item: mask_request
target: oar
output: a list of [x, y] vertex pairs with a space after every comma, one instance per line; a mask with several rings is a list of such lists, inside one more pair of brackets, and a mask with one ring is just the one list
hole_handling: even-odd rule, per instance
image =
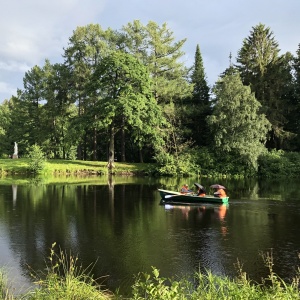
[[182, 194], [170, 195], [166, 195], [164, 198], [166, 199], [174, 197], [179, 196], [192, 195], [190, 196], [196, 195], [192, 193], [188, 193], [186, 194]]
[[164, 198], [166, 199], [171, 198], [175, 196], [179, 196], [177, 195], [166, 195]]

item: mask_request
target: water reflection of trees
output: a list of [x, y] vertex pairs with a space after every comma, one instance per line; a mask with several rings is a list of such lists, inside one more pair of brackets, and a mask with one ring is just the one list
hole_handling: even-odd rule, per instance
[[[114, 178], [107, 178], [100, 184], [45, 184], [40, 183], [28, 185], [0, 186], [0, 221], [8, 236], [10, 245], [26, 273], [28, 264], [35, 269], [42, 270], [52, 242], [56, 242], [62, 248], [77, 254], [86, 265], [98, 260], [95, 270], [96, 276], [110, 275], [108, 282], [110, 286], [120, 286], [119, 278], [130, 278], [139, 271], [150, 270], [149, 262], [155, 266], [163, 266], [166, 275], [172, 275], [173, 270], [193, 270], [201, 260], [208, 264], [204, 266], [214, 267], [219, 270], [232, 268], [232, 260], [222, 261], [223, 252], [230, 246], [230, 253], [226, 254], [234, 259], [243, 256], [258, 256], [258, 251], [266, 249], [282, 240], [291, 240], [295, 236], [292, 231], [287, 234], [287, 225], [291, 228], [299, 228], [299, 221], [296, 217], [297, 209], [283, 210], [272, 202], [261, 201], [259, 211], [252, 200], [277, 193], [287, 190], [291, 185], [283, 185], [277, 182], [268, 187], [269, 195], [261, 190], [266, 183], [255, 180], [245, 182], [234, 180], [225, 182], [233, 207], [233, 214], [231, 204], [227, 207], [217, 205], [194, 207], [175, 207], [169, 210], [159, 205], [159, 195], [156, 188], [160, 188], [163, 181], [166, 188], [172, 184], [179, 187], [187, 179], [137, 179], [126, 179], [126, 184], [117, 184]], [[289, 258], [287, 254], [292, 244], [286, 243], [276, 246], [284, 251], [279, 255], [284, 262]], [[249, 200], [238, 212], [234, 212], [236, 198], [240, 201], [243, 197]], [[201, 181], [206, 186], [217, 181], [211, 179]], [[254, 262], [253, 269], [261, 267], [261, 262]], [[192, 179], [187, 183], [200, 181]], [[171, 257], [175, 253], [178, 258]]]
[[[44, 185], [40, 184], [36, 185], [5, 187], [6, 201], [1, 203], [2, 208], [0, 214], [1, 222], [6, 224], [7, 234], [10, 240], [10, 245], [16, 256], [20, 258], [20, 263], [24, 268], [24, 272], [27, 272], [26, 264], [35, 269], [44, 269], [44, 261], [48, 254], [52, 243], [56, 242], [63, 249], [71, 250], [86, 262], [94, 262], [100, 258], [106, 260], [105, 266], [98, 275], [109, 274], [111, 266], [119, 266], [123, 264], [127, 255], [134, 259], [134, 263], [144, 265], [144, 249], [151, 245], [151, 241], [141, 243], [141, 240], [147, 240], [143, 233], [152, 230], [154, 220], [159, 227], [160, 220], [149, 216], [155, 208], [153, 204], [153, 187], [148, 185], [115, 185], [112, 181], [105, 185]], [[136, 245], [129, 245], [124, 236], [132, 240], [132, 234], [136, 239]], [[121, 254], [120, 248], [115, 246], [118, 242], [123, 245]], [[147, 214], [142, 214], [146, 208]]]

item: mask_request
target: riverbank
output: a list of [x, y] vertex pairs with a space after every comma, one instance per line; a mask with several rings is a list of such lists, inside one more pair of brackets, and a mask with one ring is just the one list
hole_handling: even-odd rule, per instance
[[[149, 174], [152, 168], [153, 170], [154, 164], [140, 163], [129, 163], [115, 162], [113, 170], [109, 170], [107, 166], [107, 162], [95, 161], [67, 160], [52, 159], [46, 161], [42, 174], [63, 175], [103, 175], [111, 173], [115, 175], [145, 175]], [[26, 158], [22, 158], [18, 159], [0, 159], [0, 175], [30, 175], [29, 164], [30, 160]]]
[[69, 256], [61, 250], [57, 255], [52, 247], [46, 274], [42, 273], [42, 277], [32, 270], [33, 276], [35, 280], [36, 287], [26, 293], [16, 297], [9, 289], [9, 284], [5, 279], [5, 274], [0, 271], [0, 300], [41, 300], [60, 299], [71, 300], [75, 299], [86, 300], [90, 299], [109, 300], [125, 299], [130, 300], [155, 299], [160, 300], [178, 299], [182, 300], [195, 299], [258, 299], [299, 299], [300, 295], [299, 288], [299, 272], [290, 284], [286, 283], [273, 272], [273, 259], [272, 254], [268, 253], [264, 255], [264, 261], [270, 272], [269, 276], [262, 280], [264, 284], [259, 284], [251, 281], [243, 270], [241, 265], [237, 264], [237, 270], [238, 274], [236, 278], [232, 278], [214, 275], [209, 271], [203, 273], [199, 272], [195, 274], [193, 278], [172, 279], [161, 277], [158, 269], [152, 267], [152, 274], [144, 273], [138, 274], [134, 283], [131, 288], [131, 294], [126, 296], [114, 293], [106, 289], [93, 278], [91, 274], [92, 268], [84, 269], [77, 265], [78, 257]]

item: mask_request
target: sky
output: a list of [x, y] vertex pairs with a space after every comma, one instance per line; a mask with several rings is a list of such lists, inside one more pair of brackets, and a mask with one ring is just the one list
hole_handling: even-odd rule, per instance
[[0, 0], [0, 103], [16, 94], [17, 89], [23, 89], [23, 79], [26, 72], [36, 65], [43, 67], [46, 58], [53, 64], [63, 62], [62, 55], [74, 30], [79, 26], [85, 26], [89, 24], [100, 24], [105, 31], [109, 27], [115, 30], [119, 30], [125, 25], [138, 19], [145, 25], [150, 21], [154, 21], [160, 26], [165, 22], [168, 28], [172, 31], [176, 41], [187, 39], [182, 49], [185, 53], [184, 62], [187, 67], [192, 66], [197, 45], [199, 45], [208, 84], [212, 87], [219, 76], [229, 65], [229, 57], [231, 52], [233, 64], [242, 45], [243, 40], [249, 36], [252, 28], [261, 23], [270, 28], [282, 54], [288, 51], [295, 55], [300, 43], [300, 0], [199, 0], [74, 0]]

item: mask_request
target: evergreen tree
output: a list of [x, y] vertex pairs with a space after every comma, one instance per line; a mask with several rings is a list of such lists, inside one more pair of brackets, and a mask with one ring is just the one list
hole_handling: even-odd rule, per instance
[[215, 104], [212, 115], [207, 117], [213, 133], [216, 148], [221, 152], [227, 152], [239, 157], [250, 166], [257, 170], [257, 160], [260, 154], [264, 152], [267, 132], [270, 128], [270, 124], [265, 115], [260, 113], [261, 104], [256, 99], [249, 87], [243, 85], [239, 73], [226, 75], [218, 81], [213, 89], [215, 96]]
[[291, 84], [291, 76], [287, 61], [284, 56], [279, 55], [280, 50], [277, 41], [276, 41], [270, 28], [260, 23], [258, 26], [253, 27], [249, 37], [244, 40], [242, 48], [239, 50], [237, 60], [237, 67], [240, 72], [242, 80], [245, 85], [249, 85], [256, 98], [262, 105], [262, 110], [266, 115], [272, 125], [272, 129], [269, 134], [268, 148], [280, 148], [284, 146], [283, 142], [287, 135], [285, 131], [285, 124], [287, 123], [286, 104], [286, 96], [291, 92], [287, 89]]
[[197, 45], [196, 49], [194, 66], [192, 70], [191, 81], [193, 85], [193, 93], [191, 98], [190, 107], [188, 118], [190, 122], [190, 128], [192, 132], [192, 138], [198, 146], [207, 146], [209, 143], [209, 137], [210, 137], [208, 124], [207, 123], [206, 117], [211, 114], [210, 97], [210, 90], [208, 86], [204, 69], [202, 57], [199, 45]]
[[73, 102], [78, 106], [78, 117], [74, 124], [80, 138], [77, 156], [80, 159], [97, 159], [97, 127], [96, 123], [98, 122], [95, 108], [96, 100], [90, 97], [88, 97], [86, 87], [91, 76], [94, 72], [100, 62], [113, 50], [115, 50], [115, 46], [110, 46], [109, 41], [112, 41], [113, 32], [111, 29], [103, 30], [99, 24], [90, 24], [86, 26], [76, 28], [69, 40], [69, 45], [65, 50], [64, 55], [65, 61], [64, 63], [68, 68], [71, 75], [70, 91]]
[[97, 100], [95, 108], [95, 113], [98, 117], [98, 121], [97, 125], [99, 129], [104, 129], [109, 132], [109, 162], [108, 166], [112, 169], [115, 155], [115, 136], [124, 126], [128, 128], [140, 150], [146, 145], [150, 145], [156, 147], [162, 144], [161, 131], [161, 126], [164, 122], [161, 109], [156, 102], [151, 92], [152, 87], [150, 77], [146, 67], [142, 65], [140, 61], [131, 55], [120, 51], [116, 51], [101, 61], [95, 71], [89, 82], [89, 94], [92, 98]]
[[293, 128], [297, 138], [296, 137], [295, 144], [296, 150], [299, 151], [300, 147], [300, 122], [299, 118], [300, 106], [300, 43], [296, 52], [296, 56], [293, 59], [294, 81], [294, 93], [293, 102], [290, 106], [290, 117], [289, 119], [290, 127]]
[[48, 139], [50, 132], [49, 132], [44, 113], [43, 104], [45, 101], [45, 92], [46, 82], [45, 71], [43, 67], [35, 66], [27, 72], [26, 72], [23, 80], [24, 86], [23, 90], [19, 89], [17, 92], [17, 96], [13, 97], [13, 108], [11, 116], [15, 129], [12, 128], [14, 139], [19, 142], [23, 149], [27, 149], [31, 146], [35, 144], [42, 146], [44, 142]]
[[45, 152], [48, 157], [60, 158], [67, 159], [75, 156], [74, 147], [78, 142], [78, 134], [74, 135], [71, 122], [77, 114], [77, 110], [72, 100], [69, 86], [70, 84], [70, 73], [68, 68], [62, 64], [57, 64], [51, 65], [47, 59], [44, 67], [46, 84], [45, 91], [45, 102], [43, 106], [45, 120], [44, 120], [47, 125], [49, 133], [48, 138], [44, 146], [47, 150]]
[[190, 96], [192, 91], [192, 85], [188, 82], [189, 70], [185, 67], [182, 59], [184, 54], [182, 48], [186, 39], [176, 41], [173, 32], [168, 28], [166, 22], [161, 26], [151, 20], [145, 27], [141, 22], [136, 20], [132, 23], [130, 23], [123, 27], [123, 31], [126, 37], [126, 50], [140, 60], [148, 68], [153, 82], [152, 89], [153, 96], [164, 111], [164, 115], [170, 126], [167, 127], [165, 136], [166, 140], [166, 146], [165, 150], [174, 154], [185, 148], [183, 144], [184, 140], [184, 133], [181, 126], [182, 120], [182, 116], [179, 105], [183, 99]]
[[11, 127], [11, 106], [12, 100], [5, 100], [0, 106], [0, 155], [2, 154], [6, 158], [10, 155], [12, 155], [11, 146], [13, 136], [9, 130]]
[[187, 96], [191, 93], [191, 87], [188, 83], [187, 79], [188, 75], [188, 69], [186, 68], [181, 60], [184, 54], [182, 48], [187, 39], [185, 39], [175, 42], [174, 33], [168, 28], [166, 22], [161, 26], [151, 20], [146, 26], [142, 25], [140, 21], [135, 20], [133, 23], [129, 23], [123, 27], [123, 31], [126, 37], [126, 41], [127, 51], [142, 61], [143, 64], [147, 66], [151, 75], [153, 82], [153, 94], [158, 103], [169, 103], [177, 99], [181, 99]]

